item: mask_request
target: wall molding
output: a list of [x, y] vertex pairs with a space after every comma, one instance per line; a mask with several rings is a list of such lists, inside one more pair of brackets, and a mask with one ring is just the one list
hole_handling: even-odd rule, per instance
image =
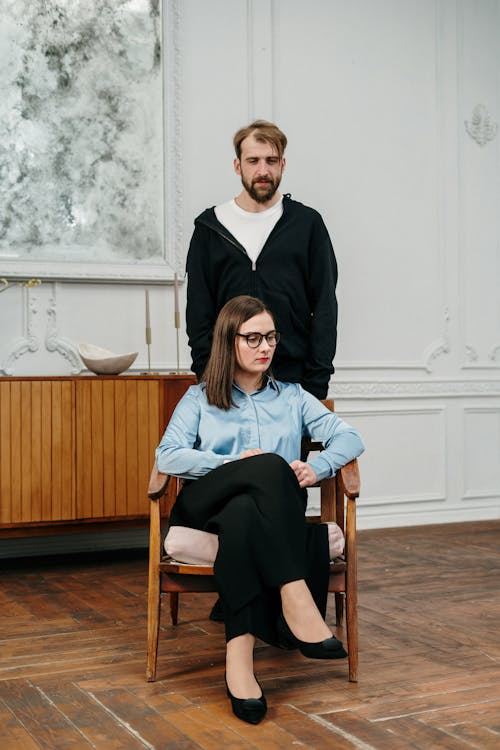
[[498, 502], [484, 503], [480, 505], [470, 506], [447, 503], [438, 508], [408, 508], [396, 509], [390, 505], [387, 509], [363, 506], [362, 497], [357, 503], [357, 530], [381, 528], [388, 528], [456, 522], [469, 522], [485, 520], [498, 520]]
[[[461, 397], [472, 396], [479, 397], [500, 395], [500, 383], [499, 379], [483, 380], [459, 380], [449, 379], [426, 381], [344, 381], [335, 377], [330, 386], [329, 393], [335, 398], [354, 398], [364, 399], [373, 398], [421, 398], [444, 397]], [[338, 368], [337, 373], [342, 369]]]
[[462, 499], [463, 501], [468, 503], [476, 501], [481, 501], [485, 499], [498, 499], [500, 496], [500, 491], [496, 491], [493, 489], [491, 490], [486, 490], [476, 491], [468, 490], [463, 494]]
[[411, 494], [405, 495], [400, 494], [392, 496], [365, 496], [362, 503], [364, 508], [383, 506], [395, 506], [402, 507], [413, 503], [417, 505], [424, 503], [442, 503], [446, 502], [446, 492], [440, 493], [423, 493], [412, 495]]
[[[478, 415], [486, 415], [493, 418], [497, 425], [497, 434], [500, 440], [500, 406], [497, 404], [490, 407], [477, 405], [464, 407], [462, 413], [462, 457], [460, 463], [462, 467], [462, 491], [461, 500], [466, 503], [471, 503], [487, 499], [500, 498], [500, 483], [496, 486], [491, 486], [480, 488], [468, 487], [467, 476], [468, 442], [469, 430], [466, 423], [467, 416]], [[474, 477], [484, 478], [484, 474], [480, 471], [474, 471]], [[497, 441], [496, 449], [491, 452], [497, 455], [500, 448], [500, 442]]]

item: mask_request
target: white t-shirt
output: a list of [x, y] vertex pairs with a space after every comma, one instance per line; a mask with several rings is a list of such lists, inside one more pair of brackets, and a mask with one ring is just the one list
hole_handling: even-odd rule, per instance
[[255, 263], [269, 235], [283, 213], [283, 197], [270, 208], [260, 212], [249, 212], [239, 207], [234, 199], [215, 207], [215, 213], [217, 218], [231, 233], [246, 250], [253, 263]]

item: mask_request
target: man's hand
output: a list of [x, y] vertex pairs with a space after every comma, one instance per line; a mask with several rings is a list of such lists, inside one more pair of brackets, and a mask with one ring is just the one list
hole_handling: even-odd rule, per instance
[[309, 464], [296, 459], [290, 465], [296, 476], [300, 487], [304, 488], [312, 486], [316, 484], [318, 480], [315, 472]]
[[253, 456], [258, 455], [263, 453], [262, 449], [256, 448], [258, 449], [250, 449], [246, 450], [240, 454], [240, 459], [242, 459]]

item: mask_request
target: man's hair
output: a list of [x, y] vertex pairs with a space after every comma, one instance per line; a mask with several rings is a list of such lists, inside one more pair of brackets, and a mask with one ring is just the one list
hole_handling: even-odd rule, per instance
[[271, 122], [263, 120], [256, 120], [249, 125], [238, 130], [234, 137], [233, 142], [236, 155], [239, 160], [241, 157], [241, 144], [248, 136], [253, 135], [257, 141], [271, 144], [276, 150], [280, 158], [283, 158], [287, 143], [287, 137], [276, 125]]
[[[274, 317], [265, 304], [259, 299], [245, 295], [240, 295], [228, 301], [220, 311], [215, 324], [210, 356], [203, 378], [206, 384], [206, 395], [208, 403], [224, 410], [229, 410], [231, 406], [235, 404], [232, 397], [232, 391], [236, 362], [235, 338], [242, 324], [256, 315], [265, 312], [271, 315], [274, 322]], [[271, 374], [269, 368], [266, 374]]]

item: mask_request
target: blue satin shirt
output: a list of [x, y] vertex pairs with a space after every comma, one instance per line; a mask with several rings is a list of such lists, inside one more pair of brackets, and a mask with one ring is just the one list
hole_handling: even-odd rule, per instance
[[259, 448], [264, 452], [277, 453], [289, 463], [301, 457], [301, 437], [309, 437], [324, 444], [324, 451], [308, 460], [319, 480], [332, 476], [341, 467], [364, 451], [364, 445], [358, 432], [329, 410], [317, 399], [297, 384], [279, 382], [268, 379], [267, 386], [251, 395], [233, 384], [233, 400], [237, 405], [226, 411], [208, 404], [203, 383], [190, 387], [178, 404], [156, 451], [156, 461], [159, 471], [186, 479], [197, 479], [227, 461], [238, 460], [243, 450]]

